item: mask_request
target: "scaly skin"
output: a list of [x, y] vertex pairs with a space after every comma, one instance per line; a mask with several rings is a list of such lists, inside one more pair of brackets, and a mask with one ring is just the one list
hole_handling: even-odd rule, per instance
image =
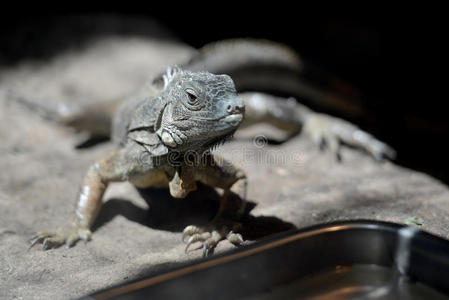
[[[102, 197], [109, 183], [116, 181], [128, 181], [140, 188], [150, 187], [168, 187], [173, 197], [182, 198], [195, 189], [198, 181], [210, 186], [222, 188], [224, 192], [218, 213], [211, 225], [203, 228], [191, 225], [184, 230], [183, 239], [188, 238], [186, 252], [192, 243], [199, 241], [203, 243], [203, 255], [211, 254], [218, 243], [225, 238], [237, 245], [244, 243], [241, 235], [235, 232], [239, 229], [238, 220], [245, 208], [246, 188], [247, 181], [244, 172], [221, 158], [210, 154], [207, 150], [233, 134], [242, 121], [243, 113], [246, 107], [246, 117], [241, 127], [263, 122], [269, 123], [292, 134], [304, 131], [318, 145], [325, 143], [339, 160], [340, 144], [348, 144], [365, 150], [376, 159], [394, 158], [395, 154], [391, 148], [346, 121], [326, 115], [315, 113], [292, 98], [284, 99], [264, 93], [249, 92], [238, 95], [230, 76], [199, 72], [184, 71], [170, 68], [160, 81], [155, 80], [153, 86], [147, 87], [120, 104], [113, 123], [112, 138], [121, 148], [92, 165], [85, 176], [73, 215], [68, 223], [55, 231], [37, 233], [31, 242], [32, 246], [41, 242], [44, 249], [57, 247], [65, 243], [69, 248], [79, 240], [89, 240], [92, 234], [90, 229], [102, 205]], [[237, 78], [239, 86], [256, 90], [271, 83], [270, 87], [279, 87], [281, 92], [308, 93], [313, 90], [302, 85], [294, 86], [302, 67], [301, 61], [291, 50], [278, 44], [258, 41], [241, 41], [237, 40], [206, 47], [186, 65], [193, 69], [202, 68], [219, 72], [226, 68]], [[96, 124], [90, 131], [95, 134], [104, 134], [104, 125], [99, 133], [97, 122], [92, 122], [92, 112], [103, 109], [89, 107], [86, 111], [68, 118], [70, 124], [89, 131], [89, 124]], [[319, 101], [332, 98], [313, 92]], [[262, 67], [259, 72], [251, 73], [254, 67]], [[279, 68], [284, 70], [283, 76], [279, 76]], [[248, 80], [243, 79], [252, 74], [256, 75]], [[108, 123], [107, 112], [102, 119]], [[193, 162], [189, 157], [193, 154], [196, 158]], [[275, 66], [276, 72], [268, 71]]]
[[[242, 208], [246, 194], [246, 176], [243, 171], [224, 160], [209, 153], [208, 149], [233, 134], [243, 119], [244, 107], [243, 101], [238, 97], [231, 78], [225, 75], [216, 75], [206, 72], [190, 72], [176, 69], [168, 71], [164, 88], [157, 97], [149, 95], [136, 103], [129, 103], [132, 107], [131, 114], [127, 114], [129, 107], [123, 107], [122, 111], [128, 119], [119, 113], [120, 122], [116, 123], [115, 132], [123, 147], [109, 154], [89, 168], [82, 185], [71, 222], [53, 232], [39, 232], [32, 240], [32, 245], [42, 243], [44, 249], [55, 247], [65, 243], [70, 248], [78, 239], [89, 240], [91, 236], [90, 229], [101, 207], [103, 194], [110, 182], [119, 181], [128, 181], [141, 188], [166, 186], [170, 188], [171, 195], [178, 198], [183, 197], [196, 188], [197, 181], [213, 187], [223, 188], [224, 193], [216, 220], [220, 219], [227, 205], [230, 195], [236, 195]], [[221, 239], [227, 236], [235, 243], [241, 236], [229, 233], [221, 223], [217, 222], [213, 231], [213, 239], [205, 240], [205, 255], [210, 252]]]

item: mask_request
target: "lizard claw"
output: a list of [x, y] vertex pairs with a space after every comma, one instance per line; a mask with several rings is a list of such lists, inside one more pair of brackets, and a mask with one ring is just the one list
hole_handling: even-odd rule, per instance
[[214, 252], [215, 246], [217, 245], [210, 245], [207, 241], [203, 244], [202, 251], [202, 256], [205, 257], [212, 255]]
[[28, 249], [29, 250], [30, 249], [37, 244], [41, 243], [44, 250], [48, 250], [49, 249], [58, 247], [62, 243], [56, 234], [47, 232], [38, 232], [37, 234], [30, 239], [30, 245]]
[[236, 246], [240, 246], [244, 244], [245, 242], [241, 234], [235, 233], [231, 230], [226, 237], [226, 239], [234, 245]]
[[28, 249], [29, 250], [38, 243], [42, 242], [45, 239], [44, 236], [41, 235], [41, 233], [38, 233], [32, 237], [29, 241], [30, 245]]
[[[187, 244], [185, 250], [186, 255], [188, 252], [189, 247], [194, 243], [200, 241], [202, 242], [207, 240], [207, 239], [211, 237], [211, 233], [209, 232], [204, 232], [200, 234], [198, 233], [194, 234], [188, 239]], [[196, 248], [195, 250], [197, 250]]]
[[47, 249], [57, 248], [64, 244], [69, 248], [73, 246], [78, 240], [82, 240], [87, 241], [91, 239], [92, 234], [89, 229], [83, 228], [76, 225], [70, 224], [70, 225], [63, 227], [59, 229], [55, 232], [39, 232], [29, 240], [31, 246], [27, 249], [30, 249], [37, 244], [41, 243], [43, 250], [49, 250]]
[[373, 141], [368, 149], [370, 153], [376, 160], [381, 161], [385, 158], [390, 159], [392, 160], [396, 158], [396, 151], [388, 145], [377, 140], [376, 140], [374, 141]]
[[213, 254], [216, 247], [221, 241], [225, 239], [234, 245], [237, 246], [243, 245], [245, 243], [241, 234], [235, 233], [231, 230], [229, 231], [227, 226], [217, 226], [217, 229], [215, 230], [208, 231], [199, 227], [194, 225], [190, 225], [185, 228], [183, 234], [183, 242], [188, 235], [189, 237], [186, 243], [185, 253], [188, 253], [191, 245], [197, 242], [201, 242], [202, 246], [200, 246], [194, 250], [202, 249], [203, 258], [209, 256]]
[[188, 225], [183, 231], [182, 240], [185, 244], [187, 242], [185, 241], [188, 236], [191, 236], [200, 232], [201, 230], [200, 228], [194, 225]]

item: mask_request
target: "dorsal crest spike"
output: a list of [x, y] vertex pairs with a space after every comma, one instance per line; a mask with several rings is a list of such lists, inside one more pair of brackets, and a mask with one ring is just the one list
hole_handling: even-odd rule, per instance
[[183, 71], [179, 66], [175, 65], [172, 67], [167, 67], [166, 72], [163, 76], [164, 85], [164, 89], [166, 88], [177, 74], [182, 72]]

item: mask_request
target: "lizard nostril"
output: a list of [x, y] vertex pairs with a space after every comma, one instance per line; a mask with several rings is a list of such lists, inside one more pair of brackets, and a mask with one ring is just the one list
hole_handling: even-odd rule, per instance
[[232, 106], [233, 105], [228, 105], [227, 107], [227, 111], [230, 113], [233, 111]]

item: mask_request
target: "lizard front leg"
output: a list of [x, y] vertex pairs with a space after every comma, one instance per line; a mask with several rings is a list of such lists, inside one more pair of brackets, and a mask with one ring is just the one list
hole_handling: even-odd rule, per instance
[[186, 253], [191, 244], [202, 241], [203, 257], [212, 254], [216, 246], [221, 240], [226, 239], [235, 245], [240, 245], [244, 242], [242, 236], [236, 232], [241, 226], [238, 221], [245, 211], [245, 204], [247, 184], [246, 174], [243, 171], [217, 155], [208, 154], [203, 157], [202, 161], [197, 167], [195, 173], [195, 179], [207, 185], [220, 188], [224, 190], [223, 196], [222, 196], [217, 214], [209, 226], [201, 227], [194, 225], [187, 226], [183, 232], [183, 240], [189, 237], [187, 241]]
[[31, 247], [38, 243], [42, 243], [43, 249], [48, 249], [57, 247], [65, 243], [67, 247], [73, 246], [77, 241], [81, 239], [86, 241], [90, 239], [92, 234], [90, 229], [102, 205], [102, 197], [106, 189], [109, 182], [114, 181], [120, 181], [125, 180], [124, 166], [123, 149], [110, 154], [104, 159], [97, 162], [90, 167], [87, 172], [82, 183], [81, 189], [79, 193], [74, 212], [69, 221], [63, 226], [52, 232], [38, 232], [31, 240]]
[[246, 110], [246, 114], [245, 119], [241, 127], [248, 126], [257, 123], [265, 122], [293, 134], [303, 131], [319, 146], [325, 144], [340, 160], [340, 147], [341, 143], [347, 144], [365, 150], [377, 160], [381, 160], [385, 157], [391, 159], [395, 159], [395, 151], [390, 147], [356, 126], [344, 120], [327, 115], [314, 112], [298, 102], [293, 98], [285, 99], [262, 93], [243, 93], [239, 95], [244, 99]]

